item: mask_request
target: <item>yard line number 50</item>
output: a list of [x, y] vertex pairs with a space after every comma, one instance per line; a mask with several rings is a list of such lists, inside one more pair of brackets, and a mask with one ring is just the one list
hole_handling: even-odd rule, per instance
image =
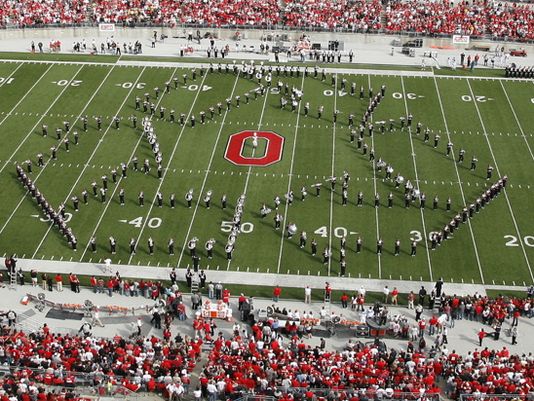
[[[504, 239], [505, 239], [509, 240], [505, 243], [505, 246], [510, 247], [515, 247], [520, 246], [519, 240], [517, 236], [511, 235], [504, 235]], [[530, 247], [534, 247], [534, 236], [530, 235], [528, 235], [523, 237], [523, 242], [526, 246]]]

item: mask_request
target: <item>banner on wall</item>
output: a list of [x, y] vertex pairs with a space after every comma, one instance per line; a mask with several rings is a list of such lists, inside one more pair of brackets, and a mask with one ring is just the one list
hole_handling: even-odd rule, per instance
[[453, 35], [453, 39], [452, 40], [453, 44], [458, 44], [465, 45], [469, 44], [470, 40], [470, 36], [464, 35]]
[[100, 23], [99, 26], [99, 31], [102, 32], [114, 32], [115, 30], [115, 24], [111, 23]]

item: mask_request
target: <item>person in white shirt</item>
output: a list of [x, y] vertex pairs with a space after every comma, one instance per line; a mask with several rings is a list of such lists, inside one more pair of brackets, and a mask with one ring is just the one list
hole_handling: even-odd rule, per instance
[[304, 301], [306, 304], [310, 304], [311, 302], [311, 288], [308, 286], [306, 286], [305, 291], [305, 297]]
[[94, 326], [99, 325], [100, 327], [104, 327], [104, 325], [101, 321], [99, 317], [99, 311], [97, 308], [93, 313], [93, 318], [91, 324]]
[[210, 401], [216, 401], [217, 399], [217, 388], [213, 380], [210, 380], [207, 385], [208, 399]]
[[193, 394], [195, 399], [195, 401], [201, 401], [202, 392], [201, 391], [200, 387], [198, 387], [194, 390]]
[[390, 291], [388, 286], [386, 285], [383, 290], [384, 298], [384, 303], [388, 303], [389, 299], [389, 297]]

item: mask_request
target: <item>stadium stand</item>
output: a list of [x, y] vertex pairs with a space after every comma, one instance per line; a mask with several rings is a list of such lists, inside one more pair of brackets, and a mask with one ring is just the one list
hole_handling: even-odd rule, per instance
[[[199, 374], [198, 382], [203, 396], [209, 400], [234, 399], [241, 394], [253, 393], [257, 395], [273, 396], [280, 400], [377, 400], [391, 399], [436, 401], [441, 394], [453, 399], [470, 400], [470, 396], [477, 397], [495, 395], [495, 401], [503, 394], [514, 395], [518, 399], [527, 399], [534, 385], [534, 357], [533, 353], [513, 354], [503, 345], [499, 350], [481, 346], [463, 356], [441, 344], [428, 347], [420, 342], [425, 337], [430, 341], [432, 333], [431, 323], [418, 334], [419, 347], [408, 341], [406, 349], [388, 349], [382, 341], [362, 342], [352, 338], [339, 350], [328, 349], [323, 342], [313, 347], [305, 343], [308, 333], [285, 326], [278, 327], [274, 319], [253, 323], [251, 328], [234, 321], [231, 334], [216, 333], [211, 320], [203, 320], [198, 316], [190, 321], [194, 329], [194, 338], [144, 336], [134, 332], [130, 337], [97, 338], [82, 326], [78, 334], [53, 333], [45, 323], [39, 330], [28, 333], [19, 330], [12, 322], [3, 324], [0, 335], [0, 401], [61, 400], [83, 400], [71, 389], [78, 386], [89, 386], [109, 394], [112, 388], [133, 392], [156, 392], [168, 397], [189, 393], [191, 372], [195, 369]], [[440, 312], [449, 315], [452, 319], [473, 319], [488, 325], [508, 319], [513, 327], [521, 315], [528, 318], [532, 317], [531, 298], [486, 297], [475, 295], [462, 297], [444, 296]], [[70, 389], [59, 392], [51, 389], [56, 386]]]
[[462, 34], [500, 39], [534, 40], [534, 16], [531, 4], [500, 2], [460, 2], [411, 0], [390, 2], [383, 6], [379, 0], [365, 1], [297, 0], [282, 2], [275, 0], [262, 1], [224, 0], [195, 2], [190, 0], [181, 2], [166, 0], [157, 2], [153, 0], [144, 1], [136, 0], [125, 2], [114, 0], [101, 0], [89, 3], [78, 0], [64, 2], [56, 0], [49, 1], [25, 0], [21, 1], [1, 0], [0, 5], [0, 27], [29, 27], [45, 25], [89, 25], [104, 22], [132, 25], [165, 25], [173, 27], [179, 25], [192, 25], [200, 27], [229, 27], [274, 28], [278, 27], [393, 33], [407, 32], [425, 35], [441, 35]]

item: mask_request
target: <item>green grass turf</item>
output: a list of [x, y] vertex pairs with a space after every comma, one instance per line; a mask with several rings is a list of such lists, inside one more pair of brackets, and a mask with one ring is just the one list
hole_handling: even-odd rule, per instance
[[23, 60], [46, 61], [88, 62], [103, 63], [115, 63], [119, 58], [118, 56], [110, 55], [101, 55], [71, 54], [63, 53], [59, 54], [53, 53], [42, 53], [20, 52], [0, 52], [0, 59], [7, 60]]
[[[297, 113], [280, 109], [280, 95], [273, 90], [255, 100], [252, 91], [258, 82], [232, 74], [207, 74], [191, 82], [191, 71], [186, 69], [92, 65], [32, 64], [0, 63], [0, 77], [13, 79], [0, 87], [0, 131], [3, 142], [0, 154], [0, 252], [30, 258], [93, 262], [109, 257], [108, 236], [113, 235], [118, 241], [118, 253], [112, 257], [113, 263], [184, 267], [192, 262], [184, 245], [193, 236], [200, 238], [201, 266], [210, 269], [271, 272], [322, 276], [339, 274], [340, 235], [347, 234], [347, 273], [354, 277], [414, 280], [442, 277], [447, 281], [516, 285], [531, 282], [534, 251], [534, 215], [532, 211], [533, 124], [534, 90], [532, 83], [494, 80], [353, 75], [337, 76], [338, 91], [342, 78], [376, 92], [385, 83], [387, 94], [374, 115], [374, 122], [395, 119], [395, 130], [364, 137], [366, 143], [398, 172], [418, 185], [427, 196], [427, 209], [403, 208], [403, 193], [385, 180], [383, 171], [374, 173], [370, 161], [349, 142], [348, 114], [358, 123], [369, 101], [334, 90], [329, 74], [325, 82], [309, 77], [273, 77], [274, 86], [279, 79], [304, 91], [303, 103]], [[100, 177], [135, 156], [155, 162], [149, 145], [127, 118], [134, 113], [140, 122], [145, 113], [134, 109], [134, 98], [147, 92], [154, 96], [154, 87], [163, 89], [157, 102], [167, 110], [196, 116], [196, 128], [153, 118], [166, 169], [163, 181], [157, 179], [155, 168], [147, 175], [129, 169], [127, 178], [116, 185], [110, 182], [107, 203], [93, 197], [75, 213], [70, 197], [78, 195], [94, 181], [101, 185]], [[281, 161], [266, 167], [239, 167], [223, 159], [229, 136], [241, 130], [271, 130], [286, 138]], [[65, 201], [72, 219], [69, 223], [78, 238], [78, 252], [73, 252], [56, 230], [40, 220], [40, 211], [15, 178], [14, 163], [34, 159], [33, 180], [54, 207]], [[454, 213], [445, 211], [445, 201], [450, 195], [454, 211], [471, 202], [492, 182], [505, 173], [510, 177], [507, 192], [496, 199], [434, 252], [423, 238], [450, 220]], [[297, 235], [289, 240], [273, 229], [273, 212], [263, 219], [258, 215], [262, 202], [272, 208], [275, 195], [283, 198], [289, 187], [295, 192], [295, 203], [289, 206], [283, 201], [278, 212], [308, 234], [308, 248], [299, 249]], [[68, 152], [60, 148], [57, 161], [51, 161], [43, 170], [35, 166], [35, 155], [41, 151], [48, 160], [51, 146], [56, 145], [55, 128], [63, 125], [63, 121], [70, 121], [73, 130], [80, 130], [80, 143]], [[224, 221], [230, 221], [237, 197], [246, 191], [242, 233], [238, 238], [232, 262], [227, 262], [223, 249], [228, 233], [222, 231]], [[414, 115], [414, 128], [418, 121], [442, 136], [437, 149], [406, 129], [400, 131], [399, 116]], [[341, 206], [340, 184], [332, 194], [325, 179], [333, 173], [340, 178], [344, 169], [350, 172], [349, 206]], [[200, 125], [199, 112], [233, 97], [231, 110]], [[461, 165], [446, 157], [447, 129], [456, 151], [466, 149], [466, 161]], [[326, 246], [332, 246], [333, 259], [324, 266], [321, 257], [309, 254], [311, 238], [317, 238], [319, 255]], [[217, 242], [213, 260], [204, 257], [203, 242], [212, 236]], [[180, 78], [180, 88], [163, 95], [164, 83], [174, 77]], [[421, 238], [416, 257], [409, 257], [410, 238]], [[97, 236], [97, 253], [84, 252], [92, 233]], [[131, 237], [138, 240], [138, 253], [130, 257], [127, 245]], [[194, 190], [193, 208], [185, 207], [184, 195], [189, 188]], [[202, 197], [206, 191], [213, 190], [212, 208], [206, 210]], [[377, 236], [384, 240], [386, 250], [380, 257], [375, 254]], [[89, 132], [82, 132], [78, 116], [89, 115]], [[171, 236], [176, 242], [175, 256], [168, 256], [166, 243]], [[152, 205], [157, 189], [163, 193], [164, 207]], [[492, 181], [486, 181], [485, 170], [488, 163], [496, 167]], [[156, 254], [149, 256], [146, 244], [150, 236], [156, 243]], [[118, 205], [118, 188], [126, 190], [126, 206]], [[477, 171], [469, 171], [470, 159], [475, 153], [479, 161]], [[382, 206], [376, 210], [372, 205], [376, 185]], [[394, 240], [401, 240], [401, 256], [392, 255]], [[354, 245], [358, 236], [363, 237], [363, 251], [357, 255]], [[309, 186], [317, 182], [324, 184], [319, 198]], [[122, 117], [120, 131], [110, 124], [113, 115]], [[300, 201], [300, 187], [307, 186], [310, 194], [304, 202]], [[98, 133], [93, 116], [103, 116], [103, 129]], [[356, 207], [356, 193], [364, 192], [364, 207]], [[228, 198], [228, 208], [222, 211], [219, 200], [224, 192]], [[394, 196], [394, 208], [384, 207], [390, 190]], [[169, 194], [176, 193], [177, 208], [169, 208]], [[145, 207], [136, 204], [139, 191], [145, 192]], [[441, 199], [438, 211], [430, 208], [435, 194]], [[41, 137], [41, 124], [49, 125], [49, 137]], [[303, 116], [304, 102], [310, 102], [310, 116]], [[331, 121], [334, 108], [340, 111], [336, 125]], [[317, 106], [324, 105], [323, 117], [317, 120]], [[252, 94], [250, 104], [245, 104], [244, 92]], [[241, 108], [234, 105], [236, 95], [241, 96]], [[259, 153], [264, 152], [265, 142], [260, 141]], [[184, 73], [189, 78], [186, 85], [181, 84]], [[252, 152], [247, 142], [243, 154]]]
[[[118, 56], [106, 54], [91, 55], [72, 53], [63, 53], [59, 54], [51, 53], [10, 52], [9, 52], [0, 52], [0, 60], [19, 60], [81, 62], [108, 63], [114, 63], [119, 60]], [[355, 70], [362, 69], [398, 71], [420, 71], [420, 67], [411, 65], [376, 64], [360, 63], [356, 60], [352, 63], [313, 63], [307, 60], [308, 67], [315, 66], [322, 68], [334, 67], [339, 68], [346, 68]], [[231, 56], [226, 59], [209, 59], [205, 57], [187, 57], [165, 56], [139, 55], [126, 55], [121, 55], [120, 60], [126, 61], [170, 62], [191, 63], [212, 63], [215, 65], [221, 62], [223, 63], [229, 60], [233, 60]], [[459, 68], [454, 70], [448, 67], [443, 67], [439, 69], [432, 68], [433, 73], [438, 76], [503, 77], [503, 68], [477, 68], [473, 70]], [[282, 64], [286, 66], [303, 66], [302, 62], [290, 61]], [[276, 66], [275, 62], [263, 61], [264, 65], [269, 65]]]

